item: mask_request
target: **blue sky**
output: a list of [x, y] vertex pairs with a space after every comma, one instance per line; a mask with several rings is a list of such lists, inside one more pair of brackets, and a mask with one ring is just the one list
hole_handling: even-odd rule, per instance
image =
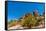
[[17, 18], [15, 19], [17, 19], [24, 15], [26, 13], [32, 13], [34, 9], [38, 9], [39, 14], [42, 14], [44, 10], [44, 4], [40, 3], [28, 3], [16, 2], [8, 2], [8, 20], [13, 19]]

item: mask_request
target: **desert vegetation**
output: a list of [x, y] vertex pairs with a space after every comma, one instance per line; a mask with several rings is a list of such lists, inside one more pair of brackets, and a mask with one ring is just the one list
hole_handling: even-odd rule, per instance
[[[44, 28], [45, 27], [45, 12], [43, 12], [43, 15], [39, 15], [37, 11], [34, 11], [33, 14], [30, 13], [26, 13], [25, 15], [19, 18], [18, 20], [12, 20], [10, 22], [8, 22], [8, 27], [13, 27], [13, 26], [16, 26], [17, 24], [20, 24], [22, 28], [23, 27], [24, 29], [31, 29], [31, 28], [36, 28], [37, 27], [37, 28]], [[42, 25], [40, 26], [40, 25]], [[40, 27], [39, 26], [40, 26]], [[41, 27], [42, 26], [42, 27]]]

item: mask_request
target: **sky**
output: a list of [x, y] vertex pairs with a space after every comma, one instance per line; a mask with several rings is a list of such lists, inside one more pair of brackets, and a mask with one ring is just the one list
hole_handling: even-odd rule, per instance
[[19, 19], [22, 15], [23, 17], [25, 13], [31, 13], [35, 10], [33, 9], [37, 9], [39, 14], [43, 14], [44, 9], [45, 11], [44, 7], [44, 3], [37, 3], [29, 2], [31, 3], [27, 2], [28, 3], [24, 2], [8, 2], [8, 6], [7, 4], [8, 8], [8, 17], [7, 15], [8, 19], [8, 20], [15, 19]]

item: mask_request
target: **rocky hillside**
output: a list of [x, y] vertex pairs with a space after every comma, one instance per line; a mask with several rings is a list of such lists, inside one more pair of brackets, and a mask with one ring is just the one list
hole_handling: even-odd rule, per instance
[[[9, 24], [8, 24], [8, 29], [31, 29], [31, 28], [44, 28], [45, 27], [45, 13], [43, 12], [43, 15], [39, 15], [37, 11], [33, 12], [33, 14], [30, 13], [27, 13], [26, 14], [18, 19], [18, 21], [15, 21], [15, 20], [14, 21], [12, 20], [12, 22], [11, 23], [9, 22]], [[16, 28], [17, 25], [17, 28]], [[21, 25], [19, 26], [19, 25]], [[19, 28], [18, 27], [19, 27]]]

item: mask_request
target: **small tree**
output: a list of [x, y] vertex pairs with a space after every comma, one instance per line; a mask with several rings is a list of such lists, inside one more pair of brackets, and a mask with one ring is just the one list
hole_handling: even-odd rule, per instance
[[35, 26], [35, 25], [37, 21], [36, 19], [35, 21], [35, 17], [31, 15], [28, 15], [28, 16], [24, 18], [22, 22], [22, 26], [30, 28], [34, 26]]

